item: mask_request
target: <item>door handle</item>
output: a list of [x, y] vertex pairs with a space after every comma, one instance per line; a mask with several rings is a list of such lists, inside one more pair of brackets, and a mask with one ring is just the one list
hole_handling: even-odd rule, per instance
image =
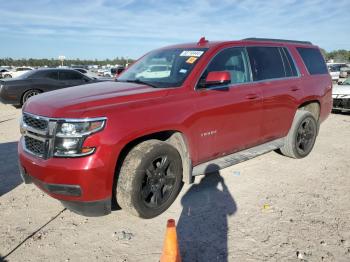
[[257, 94], [249, 94], [245, 96], [246, 99], [253, 100], [259, 97], [258, 96]]
[[291, 87], [291, 91], [295, 92], [296, 91], [300, 90], [300, 88], [296, 86], [292, 86], [294, 87]]

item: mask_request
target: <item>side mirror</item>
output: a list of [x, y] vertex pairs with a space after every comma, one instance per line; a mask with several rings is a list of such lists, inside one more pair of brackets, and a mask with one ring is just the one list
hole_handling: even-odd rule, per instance
[[211, 71], [213, 72], [209, 72], [205, 80], [205, 84], [206, 86], [219, 85], [225, 85], [231, 83], [231, 76], [229, 72], [225, 71]]

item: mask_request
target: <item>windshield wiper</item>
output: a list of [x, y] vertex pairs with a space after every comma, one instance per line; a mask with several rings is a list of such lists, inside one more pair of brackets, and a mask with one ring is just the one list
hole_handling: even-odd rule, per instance
[[151, 84], [148, 82], [143, 81], [139, 79], [135, 79], [133, 80], [129, 80], [119, 81], [122, 82], [127, 82], [131, 83], [144, 84], [155, 88], [159, 88], [155, 85]]

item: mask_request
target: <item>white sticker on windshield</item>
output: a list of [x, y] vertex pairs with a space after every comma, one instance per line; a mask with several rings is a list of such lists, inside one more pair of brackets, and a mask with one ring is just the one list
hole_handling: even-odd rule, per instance
[[187, 50], [189, 51], [181, 51], [183, 52], [179, 55], [182, 56], [195, 57], [199, 57], [205, 52], [203, 51]]
[[187, 73], [187, 70], [185, 69], [181, 69], [180, 68], [179, 73], [183, 73], [183, 74]]

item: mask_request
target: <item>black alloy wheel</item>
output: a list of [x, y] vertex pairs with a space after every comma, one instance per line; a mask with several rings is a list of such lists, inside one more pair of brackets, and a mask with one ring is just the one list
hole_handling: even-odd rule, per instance
[[158, 157], [151, 162], [149, 166], [145, 171], [143, 182], [141, 186], [141, 197], [145, 205], [151, 208], [156, 208], [162, 206], [169, 198], [173, 192], [176, 180], [176, 176], [174, 172], [174, 161], [167, 154], [162, 156]]
[[305, 118], [301, 123], [298, 129], [297, 133], [296, 142], [296, 146], [299, 154], [302, 155], [308, 154], [311, 150], [313, 146], [317, 130], [317, 128], [314, 122], [309, 118]]
[[153, 139], [142, 142], [134, 147], [130, 151], [126, 156], [121, 167], [119, 174], [117, 174], [116, 190], [116, 201], [122, 209], [136, 216], [144, 218], [152, 218], [162, 213], [173, 203], [182, 187], [183, 168], [181, 156], [175, 147], [169, 143], [162, 141]]

